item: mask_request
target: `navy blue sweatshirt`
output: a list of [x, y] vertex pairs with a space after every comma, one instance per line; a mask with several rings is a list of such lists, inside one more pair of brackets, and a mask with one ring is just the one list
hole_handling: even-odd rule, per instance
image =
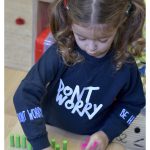
[[[32, 68], [19, 86], [14, 96], [14, 103], [18, 118], [27, 137], [27, 138], [35, 150], [39, 150], [48, 147], [49, 143], [45, 123], [49, 124], [53, 126], [61, 128], [74, 133], [85, 135], [90, 135], [100, 130], [104, 131], [107, 135], [110, 141], [111, 141], [125, 130], [133, 121], [145, 104], [145, 99], [142, 84], [136, 63], [125, 63], [119, 71], [116, 71], [113, 64], [114, 49], [110, 49], [108, 53], [103, 58], [96, 58], [87, 54], [76, 45], [75, 48], [85, 59], [81, 62], [66, 68], [63, 72], [61, 71], [64, 66], [62, 59], [58, 52], [56, 43], [47, 50], [41, 58]], [[57, 77], [58, 83], [53, 84]]]

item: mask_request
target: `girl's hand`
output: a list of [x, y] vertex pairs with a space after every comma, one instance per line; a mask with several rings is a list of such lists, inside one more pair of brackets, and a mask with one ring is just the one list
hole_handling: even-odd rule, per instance
[[108, 144], [109, 140], [107, 136], [103, 131], [98, 131], [100, 132], [97, 132], [92, 135], [88, 138], [86, 140], [82, 145], [81, 148], [82, 146], [82, 150], [106, 150], [106, 148]]

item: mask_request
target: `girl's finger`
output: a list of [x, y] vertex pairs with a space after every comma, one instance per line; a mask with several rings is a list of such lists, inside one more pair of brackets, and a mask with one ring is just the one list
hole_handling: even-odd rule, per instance
[[99, 147], [98, 147], [94, 150], [103, 150]]
[[96, 150], [97, 148], [98, 146], [99, 148], [99, 141], [98, 142], [97, 140], [93, 142], [92, 140], [90, 144], [90, 141], [86, 148], [88, 150]]
[[93, 141], [91, 140], [90, 139], [85, 149], [86, 150], [91, 150], [92, 144], [93, 146]]
[[99, 146], [97, 141], [94, 141], [93, 145], [90, 147], [90, 150], [96, 150]]
[[100, 141], [96, 141], [97, 146], [96, 147], [94, 150], [103, 150], [101, 146], [101, 142]]
[[95, 150], [97, 148], [98, 144], [97, 140], [96, 142], [95, 140], [92, 146], [93, 150]]

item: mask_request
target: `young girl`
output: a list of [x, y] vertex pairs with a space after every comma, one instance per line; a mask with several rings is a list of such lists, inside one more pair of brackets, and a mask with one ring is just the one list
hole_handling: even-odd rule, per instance
[[145, 99], [141, 81], [137, 66], [132, 55], [139, 54], [143, 48], [142, 29], [145, 18], [145, 6], [143, 0], [63, 0], [55, 0], [52, 6], [50, 16], [50, 24], [56, 43], [49, 48], [38, 62], [34, 65], [18, 88], [14, 96], [14, 103], [19, 120], [26, 135], [29, 141], [35, 150], [47, 149], [51, 149], [46, 132], [45, 123], [78, 134], [90, 136], [88, 143], [85, 150], [90, 150], [96, 142], [95, 150], [106, 150], [109, 143], [129, 126], [145, 105]]

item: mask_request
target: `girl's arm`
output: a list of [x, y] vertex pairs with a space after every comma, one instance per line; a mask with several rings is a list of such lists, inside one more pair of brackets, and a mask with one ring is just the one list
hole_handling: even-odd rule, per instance
[[104, 123], [101, 129], [97, 132], [90, 136], [89, 140], [88, 141], [84, 146], [86, 145], [87, 146], [83, 149], [85, 150], [96, 149], [105, 150], [109, 142], [110, 142], [116, 137], [120, 135], [124, 130], [128, 128], [135, 118], [139, 113], [141, 109], [145, 106], [145, 98], [143, 90], [143, 88], [139, 72], [137, 67], [136, 64], [131, 64], [131, 66], [129, 68], [129, 72], [126, 84], [121, 90], [118, 96], [117, 95], [117, 99], [112, 106], [109, 113], [105, 119]]
[[14, 104], [18, 118], [20, 122], [24, 132], [27, 137], [28, 140], [31, 144], [34, 150], [40, 150], [49, 146], [49, 142], [45, 125], [45, 122], [40, 103], [41, 103], [42, 98], [46, 91], [46, 85], [53, 80], [57, 73], [59, 64], [59, 58], [57, 52], [57, 46], [54, 44], [47, 50], [41, 58], [31, 69], [25, 78], [23, 79], [15, 93], [14, 98]]
[[103, 127], [100, 130], [104, 132], [108, 137], [110, 142], [116, 137], [120, 135], [124, 130], [128, 128], [135, 118], [140, 112], [140, 111], [145, 105], [145, 97], [141, 80], [140, 74], [137, 67], [136, 63], [132, 63], [134, 64], [127, 64], [130, 66], [129, 69], [129, 74], [126, 80], [127, 81], [125, 86], [121, 89], [116, 99], [117, 99], [114, 103], [109, 114], [105, 120], [104, 123]]

